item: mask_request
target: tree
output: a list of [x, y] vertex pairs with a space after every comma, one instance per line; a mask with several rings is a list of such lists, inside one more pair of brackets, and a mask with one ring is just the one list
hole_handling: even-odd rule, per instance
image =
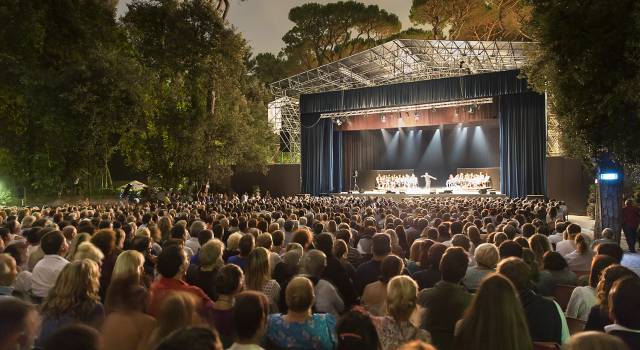
[[[569, 144], [575, 144], [572, 150], [583, 150], [577, 156], [589, 159], [610, 159], [621, 164], [630, 163], [637, 164], [640, 160], [640, 150], [635, 133], [629, 131], [640, 129], [640, 118], [639, 114], [640, 98], [638, 87], [640, 73], [640, 3], [634, 0], [621, 0], [612, 2], [592, 0], [534, 0], [532, 28], [539, 45], [526, 72], [530, 82], [539, 92], [547, 92], [551, 98], [561, 129]], [[618, 212], [612, 209], [622, 206], [619, 197], [621, 182], [614, 186], [600, 185], [601, 221], [606, 227], [619, 228]]]
[[289, 18], [294, 23], [294, 27], [287, 32], [283, 38], [286, 45], [284, 52], [289, 59], [301, 65], [303, 70], [313, 68], [353, 54], [376, 45], [383, 39], [400, 31], [401, 24], [397, 16], [381, 9], [376, 5], [366, 5], [352, 1], [341, 1], [324, 5], [316, 3], [309, 3], [290, 9]]
[[527, 0], [413, 0], [410, 12], [410, 19], [414, 24], [430, 26], [434, 39], [467, 40], [531, 40], [530, 36], [525, 29], [531, 15], [531, 6]]
[[11, 0], [3, 2], [0, 8], [0, 67], [0, 120], [4, 134], [0, 141], [0, 175], [8, 179], [12, 186], [37, 191], [42, 194], [61, 193], [72, 187], [75, 180], [87, 173], [91, 177], [101, 172], [119, 141], [119, 135], [128, 132], [145, 106], [144, 76], [115, 20], [115, 8], [113, 3], [100, 0], [72, 1]]
[[211, 1], [203, 0], [135, 0], [129, 6], [129, 10], [123, 20], [125, 27], [142, 63], [150, 73], [149, 80], [154, 84], [153, 97], [155, 107], [136, 134], [127, 135], [123, 149], [129, 163], [147, 174], [152, 182], [170, 188], [207, 180], [223, 185], [234, 170], [265, 170], [267, 162], [273, 155], [272, 145], [276, 143], [267, 125], [266, 104], [267, 92], [254, 76], [249, 75], [247, 67], [250, 54], [245, 42], [240, 35], [224, 25]]

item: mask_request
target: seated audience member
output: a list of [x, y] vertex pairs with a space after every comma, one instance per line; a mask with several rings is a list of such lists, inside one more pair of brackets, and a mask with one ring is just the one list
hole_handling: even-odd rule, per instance
[[27, 295], [24, 294], [15, 290], [14, 284], [18, 275], [18, 272], [15, 259], [11, 255], [2, 253], [4, 254], [0, 254], [0, 297], [11, 297], [11, 296], [23, 299], [27, 299]]
[[574, 288], [567, 306], [566, 315], [567, 317], [587, 322], [592, 307], [597, 304], [596, 289], [601, 277], [601, 272], [610, 265], [616, 264], [615, 260], [609, 256], [603, 255], [596, 255], [593, 260], [589, 277], [589, 281], [587, 286], [579, 286]]
[[552, 296], [557, 285], [563, 284], [564, 285], [576, 285], [578, 280], [577, 276], [574, 272], [569, 270], [566, 260], [557, 252], [550, 251], [545, 254], [543, 260], [543, 271], [540, 272], [538, 281], [537, 281], [536, 285], [538, 293], [544, 296]]
[[144, 269], [145, 259], [143, 254], [134, 250], [128, 250], [121, 253], [117, 258], [112, 275], [112, 279], [133, 276], [135, 277], [138, 283], [147, 287], [151, 284], [147, 279]]
[[380, 349], [380, 343], [377, 331], [370, 316], [358, 308], [354, 309], [346, 313], [339, 321], [336, 328], [338, 340], [337, 350], [366, 349]]
[[297, 243], [301, 245], [305, 251], [311, 248], [312, 248], [313, 239], [313, 235], [310, 230], [303, 228], [299, 228], [294, 234], [292, 239], [292, 243]]
[[606, 255], [611, 257], [615, 259], [616, 263], [620, 264], [622, 260], [624, 253], [622, 249], [618, 244], [614, 243], [601, 243], [596, 246], [594, 250], [596, 255]]
[[259, 291], [265, 294], [269, 298], [271, 310], [271, 314], [278, 311], [278, 304], [281, 288], [277, 281], [271, 278], [270, 269], [269, 253], [265, 248], [259, 247], [254, 249], [249, 253], [247, 261], [247, 266], [245, 270], [245, 289], [250, 290]]
[[[356, 297], [355, 293], [355, 289], [352, 282], [355, 278], [355, 267], [349, 262], [348, 257], [348, 247], [346, 242], [342, 240], [336, 240], [334, 244], [333, 250], [333, 254], [336, 258], [340, 264], [347, 275], [348, 281], [348, 288], [353, 289], [353, 293], [352, 297]], [[347, 299], [346, 295], [344, 299]]]
[[402, 346], [398, 347], [398, 350], [436, 350], [434, 347], [429, 344], [422, 341], [416, 340], [415, 340], [402, 345]]
[[37, 263], [33, 269], [31, 284], [33, 295], [38, 298], [45, 298], [55, 283], [58, 275], [69, 262], [64, 257], [68, 249], [68, 245], [63, 235], [60, 231], [51, 231], [43, 236], [41, 240], [40, 247], [45, 254], [43, 258]]
[[194, 350], [221, 350], [223, 349], [217, 334], [216, 331], [206, 327], [184, 327], [175, 331], [162, 340], [158, 346], [153, 350], [181, 350], [185, 349]]
[[254, 291], [241, 292], [237, 297], [232, 310], [233, 314], [233, 324], [236, 331], [236, 341], [228, 350], [237, 350], [254, 349], [259, 350], [263, 348], [259, 345], [267, 329], [267, 323], [269, 308], [269, 300], [263, 293]]
[[196, 220], [191, 223], [189, 230], [189, 234], [190, 238], [185, 241], [185, 246], [190, 248], [193, 252], [194, 256], [197, 255], [201, 247], [199, 236], [200, 232], [206, 230], [206, 224], [202, 221]]
[[499, 250], [500, 260], [503, 260], [507, 258], [512, 257], [522, 258], [523, 254], [523, 249], [521, 245], [512, 240], [505, 240], [498, 246]]
[[335, 332], [336, 320], [331, 314], [320, 314], [311, 312], [315, 297], [311, 281], [304, 277], [295, 277], [289, 283], [285, 292], [285, 296], [288, 309], [288, 314], [273, 314], [269, 316], [268, 327], [266, 337], [269, 342], [280, 348], [309, 349], [332, 350], [337, 344], [337, 337]]
[[[197, 253], [191, 258], [190, 263], [191, 264], [195, 265], [199, 265], [199, 249], [205, 244], [214, 238], [214, 233], [210, 230], [206, 229], [202, 229], [204, 230], [199, 231], [197, 238], [198, 249], [198, 253]], [[195, 246], [195, 242], [191, 244]], [[194, 239], [192, 237], [190, 240]], [[217, 238], [215, 239], [219, 239], [221, 238]]]
[[569, 267], [570, 271], [578, 271], [580, 272], [589, 271], [594, 254], [594, 253], [591, 249], [590, 239], [584, 234], [581, 233], [576, 235], [575, 240], [576, 250], [564, 256]]
[[605, 332], [622, 339], [629, 349], [640, 349], [640, 301], [637, 296], [640, 295], [640, 278], [636, 275], [617, 280], [614, 284], [609, 295], [609, 313], [614, 323], [605, 327]]
[[428, 249], [427, 258], [428, 266], [423, 270], [418, 272], [413, 276], [418, 284], [420, 290], [433, 287], [437, 283], [442, 280], [440, 265], [441, 260], [447, 248], [443, 243], [435, 243]]
[[69, 248], [67, 253], [65, 256], [66, 259], [70, 261], [74, 261], [75, 259], [75, 255], [77, 252], [80, 245], [85, 242], [89, 242], [91, 238], [91, 235], [85, 232], [81, 232], [74, 237], [72, 241], [67, 244], [69, 244]]
[[414, 280], [407, 276], [396, 276], [391, 279], [387, 286], [387, 298], [386, 300], [388, 316], [380, 317], [374, 317], [373, 320], [377, 330], [383, 350], [392, 350], [405, 343], [412, 340], [431, 341], [431, 336], [427, 331], [411, 324], [410, 319], [417, 307], [417, 285]]
[[15, 261], [17, 275], [14, 282], [12, 282], [12, 286], [19, 297], [27, 297], [30, 292], [31, 294], [31, 283], [32, 273], [28, 270], [27, 257], [26, 253], [27, 247], [25, 243], [21, 242], [17, 242], [8, 246], [3, 252], [12, 257]]
[[563, 346], [563, 350], [630, 350], [620, 338], [602, 332], [590, 331], [586, 331], [575, 334], [569, 338], [569, 340]]
[[40, 346], [47, 344], [48, 339], [58, 328], [74, 323], [82, 323], [97, 328], [101, 326], [105, 316], [104, 308], [98, 295], [100, 271], [98, 265], [93, 261], [87, 259], [80, 261], [76, 261], [66, 265], [60, 273], [55, 283], [44, 300], [41, 309], [43, 320], [41, 332], [37, 341]]
[[152, 332], [149, 339], [149, 348], [155, 348], [156, 345], [162, 342], [162, 340], [173, 332], [184, 327], [195, 326], [204, 326], [206, 323], [198, 313], [198, 299], [192, 294], [184, 292], [171, 292], [163, 301], [158, 312], [157, 321], [157, 326]]
[[506, 277], [512, 282], [518, 293], [528, 322], [529, 332], [533, 341], [540, 342], [553, 342], [561, 345], [565, 339], [569, 337], [568, 328], [564, 314], [555, 301], [546, 298], [533, 292], [530, 286], [530, 267], [521, 259], [512, 257], [501, 261], [497, 267], [497, 272]]
[[456, 334], [453, 348], [461, 350], [477, 350], [492, 349], [515, 350], [531, 350], [533, 346], [523, 309], [520, 303], [514, 285], [506, 278], [497, 274], [491, 274], [483, 280], [469, 307], [466, 311], [464, 318], [460, 320], [456, 328]]
[[383, 259], [391, 253], [391, 241], [389, 235], [385, 233], [378, 233], [373, 236], [372, 241], [372, 246], [371, 250], [374, 256], [370, 260], [359, 265], [356, 271], [356, 280], [354, 281], [356, 288], [357, 295], [362, 295], [364, 289], [368, 284], [376, 281], [381, 273], [381, 263]]
[[529, 244], [530, 248], [534, 254], [539, 267], [544, 267], [543, 259], [546, 252], [551, 251], [551, 246], [547, 237], [541, 234], [535, 234], [529, 238]]
[[333, 315], [337, 318], [344, 310], [344, 303], [336, 289], [330, 282], [321, 278], [326, 265], [326, 257], [320, 250], [311, 250], [306, 252], [302, 258], [302, 267], [314, 284], [314, 292], [316, 296], [314, 306], [314, 310], [319, 313], [329, 313]]
[[300, 249], [293, 249], [286, 252], [282, 257], [282, 262], [278, 264], [274, 270], [272, 277], [276, 280], [281, 287], [285, 287], [289, 280], [298, 274], [300, 266], [300, 262], [302, 255], [302, 247], [296, 244]]
[[424, 240], [415, 240], [411, 246], [409, 253], [409, 257], [407, 261], [406, 268], [410, 275], [413, 275], [422, 269], [420, 265], [419, 261]]
[[103, 337], [103, 350], [136, 350], [146, 348], [149, 343], [151, 334], [156, 326], [156, 322], [154, 318], [145, 313], [145, 308], [148, 302], [148, 292], [140, 283], [139, 276], [132, 274], [128, 275], [122, 274], [116, 276], [115, 273], [108, 290], [105, 305], [107, 316], [102, 326], [101, 333]]
[[347, 259], [349, 263], [356, 267], [362, 262], [362, 256], [358, 249], [352, 246], [353, 235], [352, 234], [352, 229], [348, 228], [344, 228], [339, 230], [336, 235], [336, 240], [341, 240], [345, 242], [348, 248]]
[[32, 349], [38, 336], [41, 322], [41, 318], [35, 306], [31, 304], [16, 298], [0, 296], [0, 326], [0, 349], [4, 350], [25, 349]]
[[78, 247], [74, 257], [73, 261], [79, 261], [84, 259], [88, 259], [92, 260], [98, 264], [98, 266], [101, 266], [104, 258], [104, 255], [100, 249], [91, 242], [82, 242]]
[[473, 291], [477, 290], [481, 283], [482, 279], [490, 273], [495, 272], [495, 268], [499, 260], [499, 253], [497, 248], [493, 244], [487, 243], [483, 243], [475, 248], [474, 254], [476, 265], [468, 267], [463, 282], [464, 285], [468, 290]]
[[99, 332], [91, 327], [81, 324], [70, 324], [59, 329], [52, 334], [44, 345], [42, 350], [56, 350], [60, 349], [71, 350], [102, 350], [106, 349], [102, 345], [102, 338]]
[[565, 234], [564, 240], [557, 243], [555, 250], [563, 256], [563, 257], [571, 253], [576, 250], [575, 239], [576, 235], [581, 232], [581, 227], [576, 224], [569, 224], [566, 229]]
[[184, 276], [188, 265], [186, 255], [180, 246], [175, 245], [164, 248], [157, 260], [157, 271], [160, 276], [157, 280], [153, 282], [150, 288], [150, 300], [148, 308], [149, 314], [155, 317], [159, 316], [160, 309], [165, 299], [173, 292], [182, 292], [190, 294], [196, 299], [199, 306], [199, 311], [201, 315], [209, 315], [213, 306], [211, 299], [198, 287], [190, 285], [183, 281]]
[[231, 256], [227, 262], [230, 263], [235, 264], [242, 268], [246, 272], [248, 256], [254, 248], [255, 244], [253, 235], [249, 234], [245, 234], [240, 238], [239, 245], [239, 255]]
[[614, 283], [618, 280], [625, 277], [630, 277], [637, 276], [629, 269], [620, 265], [612, 265], [603, 270], [601, 277], [597, 285], [597, 304], [592, 307], [585, 326], [585, 330], [604, 331], [605, 327], [606, 326], [613, 323], [610, 317], [610, 313], [609, 296]]
[[244, 286], [244, 278], [242, 270], [236, 265], [232, 264], [227, 264], [220, 268], [215, 281], [216, 290], [218, 294], [218, 298], [214, 304], [212, 314], [212, 323], [219, 332], [220, 338], [224, 347], [228, 348], [233, 342], [235, 334], [235, 330], [233, 326], [233, 313], [232, 309], [235, 302], [236, 295], [241, 292]]
[[602, 230], [601, 236], [602, 238], [594, 240], [591, 246], [595, 249], [599, 244], [608, 243], [614, 244], [618, 245], [615, 239], [615, 231], [610, 228], [606, 228]]
[[457, 247], [447, 248], [440, 263], [440, 269], [442, 273], [442, 281], [439, 282], [432, 288], [421, 290], [418, 297], [418, 303], [427, 310], [425, 310], [422, 322], [422, 328], [426, 329], [431, 334], [435, 347], [440, 350], [447, 350], [452, 349], [455, 323], [461, 318], [464, 311], [471, 302], [472, 296], [467, 292], [465, 287], [460, 283], [465, 276], [468, 265], [468, 259], [467, 255], [462, 248]]
[[[357, 298], [355, 290], [346, 269], [338, 257], [334, 256], [334, 240], [330, 233], [321, 233], [315, 237], [315, 244], [316, 248], [324, 253], [326, 257], [326, 266], [322, 273], [322, 278], [332, 283], [341, 295], [345, 306], [348, 307], [355, 304]], [[316, 289], [316, 295], [318, 295], [318, 291]]]
[[100, 265], [100, 271], [101, 275], [100, 280], [100, 291], [99, 295], [104, 298], [106, 294], [106, 289], [110, 282], [117, 257], [120, 252], [116, 246], [116, 236], [114, 231], [108, 228], [104, 228], [97, 231], [91, 238], [91, 243], [97, 247], [102, 252], [104, 256]]
[[261, 233], [256, 239], [256, 246], [266, 248], [269, 252], [269, 256], [270, 262], [271, 272], [272, 274], [275, 267], [281, 260], [279, 253], [272, 251], [273, 246], [273, 242], [271, 234], [267, 233]]
[[376, 316], [383, 316], [387, 315], [387, 306], [386, 302], [387, 298], [387, 287], [388, 283], [392, 278], [401, 274], [404, 266], [402, 259], [394, 255], [389, 255], [383, 259], [381, 266], [381, 276], [378, 281], [368, 284], [365, 288], [361, 300], [362, 305], [368, 310], [371, 315]]
[[187, 283], [201, 288], [211, 300], [216, 300], [218, 296], [215, 287], [215, 283], [216, 275], [221, 267], [225, 264], [222, 259], [224, 244], [215, 238], [214, 240], [210, 240], [203, 245], [201, 247], [198, 254], [199, 258], [199, 265], [190, 265], [187, 271], [186, 278]]

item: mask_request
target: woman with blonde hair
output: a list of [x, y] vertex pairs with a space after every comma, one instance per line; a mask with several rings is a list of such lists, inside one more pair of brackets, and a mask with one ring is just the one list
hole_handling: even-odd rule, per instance
[[537, 265], [541, 270], [544, 265], [543, 261], [545, 253], [551, 251], [551, 246], [549, 240], [546, 235], [538, 234], [534, 234], [528, 240], [530, 248], [533, 252], [537, 261]]
[[128, 275], [132, 275], [137, 276], [139, 279], [146, 274], [144, 274], [144, 266], [145, 260], [143, 254], [137, 251], [133, 250], [128, 250], [123, 252], [117, 257], [115, 265], [112, 276], [112, 279], [124, 277]]
[[171, 229], [173, 226], [173, 221], [171, 217], [171, 216], [166, 215], [161, 217], [160, 217], [158, 221], [158, 225], [157, 225], [161, 232], [161, 237], [162, 241], [165, 241], [170, 238]]
[[373, 317], [372, 319], [377, 330], [383, 350], [391, 350], [396, 349], [403, 344], [413, 340], [419, 340], [427, 342], [432, 341], [429, 332], [413, 325], [410, 320], [417, 308], [417, 301], [418, 287], [415, 281], [408, 276], [400, 275], [392, 278], [387, 285], [387, 298], [386, 300], [388, 316], [380, 317]]
[[101, 266], [104, 255], [100, 249], [90, 242], [82, 242], [77, 248], [77, 250], [74, 256], [74, 261], [80, 261], [84, 259], [88, 259], [93, 261], [99, 265], [97, 266]]
[[278, 312], [278, 303], [280, 292], [280, 286], [277, 281], [271, 279], [270, 270], [269, 252], [265, 248], [257, 247], [249, 253], [247, 261], [247, 267], [245, 273], [245, 285], [246, 289], [251, 290], [260, 291], [269, 297], [271, 309], [271, 313]]
[[69, 261], [73, 261], [75, 260], [75, 256], [78, 250], [79, 245], [83, 243], [83, 242], [87, 242], [90, 241], [91, 237], [90, 233], [86, 233], [82, 232], [84, 233], [78, 233], [69, 244], [69, 250], [65, 258]]
[[507, 278], [497, 274], [492, 274], [484, 279], [465, 315], [456, 326], [456, 334], [454, 342], [454, 349], [467, 350], [499, 349], [504, 350], [532, 350], [533, 344], [529, 332], [526, 318], [515, 288]]
[[594, 331], [588, 331], [584, 332], [581, 332], [574, 335], [563, 345], [563, 350], [629, 350], [625, 343], [618, 337], [606, 333]]
[[573, 271], [585, 272], [590, 270], [591, 265], [594, 254], [593, 250], [591, 248], [591, 239], [587, 235], [582, 233], [578, 233], [575, 237], [575, 242], [576, 250], [566, 255], [565, 258], [570, 270]]
[[85, 259], [84, 260], [71, 262], [63, 268], [48, 295], [41, 306], [41, 313], [43, 317], [42, 327], [38, 343], [42, 345], [58, 329], [66, 325], [79, 322], [96, 328], [100, 327], [105, 317], [105, 312], [98, 296], [100, 271], [99, 267], [93, 260]]

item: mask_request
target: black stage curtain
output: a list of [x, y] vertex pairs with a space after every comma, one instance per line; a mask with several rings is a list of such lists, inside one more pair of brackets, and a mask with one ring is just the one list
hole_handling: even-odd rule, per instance
[[528, 195], [541, 194], [546, 195], [545, 161], [546, 155], [546, 131], [545, 108], [545, 97], [536, 93], [531, 92], [521, 94], [500, 96], [500, 112], [499, 121], [500, 125], [501, 171], [502, 192], [511, 197], [522, 197]]
[[519, 70], [506, 71], [438, 79], [364, 88], [304, 95], [300, 96], [300, 114], [335, 112], [340, 111], [384, 107], [412, 105], [436, 102], [441, 102], [475, 98], [491, 97], [501, 95], [522, 93], [528, 91], [526, 79], [518, 79]]
[[301, 134], [301, 160], [302, 192], [317, 195], [324, 193], [338, 192], [342, 192], [342, 143], [342, 137], [341, 132], [335, 131], [331, 119], [321, 119], [316, 115], [307, 115], [302, 117]]

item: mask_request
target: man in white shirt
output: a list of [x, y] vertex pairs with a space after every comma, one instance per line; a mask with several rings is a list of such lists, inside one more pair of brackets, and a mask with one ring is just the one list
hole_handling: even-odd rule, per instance
[[567, 227], [566, 231], [568, 235], [568, 238], [556, 244], [556, 251], [564, 257], [569, 254], [573, 252], [576, 248], [575, 239], [576, 235], [581, 232], [581, 227], [576, 224], [571, 224]]
[[548, 236], [549, 242], [552, 244], [556, 244], [562, 241], [563, 239], [563, 234], [567, 226], [565, 222], [560, 221], [555, 223], [555, 233]]
[[33, 270], [31, 283], [33, 295], [40, 298], [45, 298], [50, 290], [54, 285], [58, 275], [61, 271], [69, 262], [63, 256], [67, 253], [69, 246], [62, 232], [56, 230], [48, 233], [43, 236], [41, 240], [41, 248], [45, 255], [35, 266]]
[[206, 225], [203, 221], [197, 220], [191, 224], [189, 231], [190, 237], [185, 243], [185, 246], [190, 248], [193, 252], [194, 255], [197, 255], [201, 247], [198, 238], [199, 234], [202, 230], [206, 229]]

